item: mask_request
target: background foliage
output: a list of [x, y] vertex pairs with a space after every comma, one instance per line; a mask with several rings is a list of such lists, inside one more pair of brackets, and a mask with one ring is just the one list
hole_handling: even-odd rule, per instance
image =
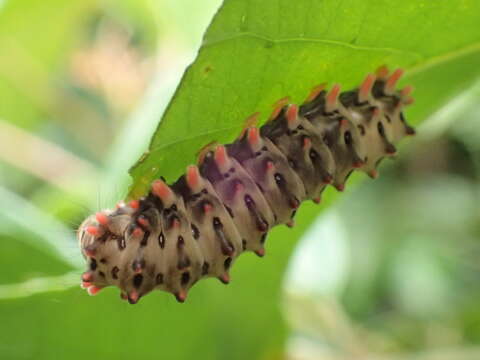
[[[480, 4], [473, 0], [425, 1], [357, 0], [339, 1], [225, 0], [201, 42], [201, 36], [221, 1], [127, 0], [118, 1], [2, 0], [0, 6], [0, 257], [3, 269], [0, 275], [0, 357], [13, 359], [165, 357], [179, 359], [203, 358], [270, 359], [410, 358], [414, 354], [422, 359], [475, 359], [479, 357], [478, 266], [475, 259], [478, 252], [478, 112], [480, 65]], [[148, 146], [148, 151], [132, 170], [131, 197], [140, 195], [152, 179], [162, 174], [172, 181], [194, 158], [197, 149], [212, 140], [231, 141], [238, 132], [245, 117], [259, 110], [264, 121], [276, 100], [287, 95], [299, 103], [318, 82], [340, 82], [346, 89], [359, 83], [365, 74], [384, 64], [406, 68], [404, 83], [414, 84], [416, 103], [406, 114], [416, 124], [429, 117], [417, 140], [405, 148], [399, 162], [382, 166], [383, 180], [358, 185], [363, 176], [356, 176], [343, 199], [305, 233], [284, 280], [284, 273], [296, 241], [337, 194], [329, 189], [322, 205], [303, 204], [295, 229], [275, 228], [268, 240], [267, 257], [261, 260], [247, 253], [232, 271], [233, 283], [227, 287], [209, 279], [193, 289], [187, 303], [179, 306], [172, 297], [157, 292], [132, 307], [119, 300], [116, 289], [107, 289], [92, 299], [77, 287], [82, 266], [72, 232], [87, 213], [110, 205], [127, 194], [128, 169]], [[181, 74], [200, 45], [198, 56], [186, 72], [170, 103]]]

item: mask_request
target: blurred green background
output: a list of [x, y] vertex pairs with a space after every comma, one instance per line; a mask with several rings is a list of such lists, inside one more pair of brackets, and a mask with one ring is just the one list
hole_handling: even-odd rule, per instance
[[[128, 169], [142, 154], [186, 66], [193, 60], [204, 31], [221, 0], [77, 0], [0, 0], [0, 263], [0, 359], [160, 358], [183, 359], [426, 359], [480, 359], [480, 249], [479, 176], [480, 154], [480, 84], [475, 84], [421, 125], [418, 137], [403, 148], [398, 161], [382, 164], [380, 180], [354, 185], [304, 233], [298, 247], [284, 244], [290, 239], [277, 239], [268, 245], [269, 256], [261, 260], [247, 254], [233, 271], [234, 282], [227, 288], [210, 279], [194, 288], [188, 303], [180, 305], [166, 294], [152, 294], [133, 307], [118, 300], [118, 291], [109, 288], [93, 299], [78, 287], [82, 266], [73, 232], [87, 214], [108, 206], [125, 196], [129, 182]], [[286, 274], [278, 271], [287, 267], [283, 260], [293, 253]], [[290, 237], [299, 237], [303, 229], [297, 230]]]

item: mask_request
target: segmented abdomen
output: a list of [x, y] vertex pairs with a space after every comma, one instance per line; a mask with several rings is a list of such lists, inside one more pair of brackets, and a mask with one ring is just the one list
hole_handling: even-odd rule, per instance
[[234, 143], [207, 148], [202, 155], [198, 166], [192, 165], [174, 184], [168, 185], [162, 180], [155, 180], [147, 197], [127, 203], [120, 203], [115, 210], [106, 210], [86, 219], [80, 227], [78, 233], [81, 249], [88, 263], [88, 269], [82, 276], [82, 285], [92, 296], [106, 286], [114, 285], [120, 288], [122, 297], [133, 304], [142, 296], [155, 289], [163, 290], [174, 294], [179, 302], [184, 302], [190, 287], [203, 277], [216, 277], [226, 284], [230, 281], [228, 272], [237, 257], [245, 251], [252, 251], [262, 257], [265, 253], [265, 240], [269, 229], [278, 224], [293, 226], [293, 218], [301, 202], [308, 199], [320, 202], [322, 192], [329, 183], [342, 192], [346, 180], [354, 169], [364, 171], [373, 178], [377, 176], [376, 166], [385, 157], [397, 153], [394, 144], [405, 136], [414, 134], [414, 130], [405, 123], [401, 108], [411, 103], [410, 86], [398, 91], [394, 87], [402, 73], [400, 69], [391, 74], [382, 66], [375, 75], [369, 74], [359, 88], [341, 94], [337, 84], [328, 92], [321, 87], [315, 88], [301, 107], [281, 101], [268, 121], [260, 128], [248, 126]]

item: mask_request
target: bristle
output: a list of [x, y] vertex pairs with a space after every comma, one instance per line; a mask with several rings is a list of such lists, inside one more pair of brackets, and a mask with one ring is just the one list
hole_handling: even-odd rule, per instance
[[402, 89], [400, 93], [402, 98], [408, 97], [413, 91], [414, 90], [413, 86], [409, 85], [407, 85]]
[[414, 128], [409, 126], [406, 126], [406, 133], [407, 135], [412, 136], [416, 134], [416, 132]]
[[215, 151], [214, 158], [215, 156], [215, 161], [220, 171], [225, 171], [229, 166], [229, 159], [226, 150], [227, 149], [223, 146], [218, 146]]
[[235, 193], [239, 193], [244, 191], [245, 188], [243, 184], [239, 182], [237, 184], [236, 182], [234, 189], [235, 189]]
[[84, 273], [83, 273], [81, 277], [82, 281], [85, 282], [92, 282], [94, 278], [93, 273], [89, 271], [88, 271]]
[[86, 230], [89, 234], [94, 236], [96, 237], [100, 236], [103, 232], [98, 226], [88, 226], [86, 229]]
[[130, 304], [135, 304], [137, 303], [139, 299], [139, 295], [137, 291], [133, 290], [127, 295], [127, 299]]
[[290, 104], [286, 112], [286, 117], [288, 125], [289, 128], [292, 129], [296, 128], [298, 125], [298, 106], [294, 104]]
[[257, 231], [264, 232], [268, 231], [268, 226], [265, 222], [261, 222], [257, 224], [257, 228], [259, 230]]
[[265, 255], [265, 249], [261, 248], [261, 249], [256, 250], [255, 253], [258, 257], [264, 257]]
[[133, 209], [137, 210], [139, 208], [140, 204], [138, 200], [133, 200], [129, 202], [129, 206]]
[[325, 184], [330, 184], [332, 183], [334, 179], [332, 175], [330, 174], [324, 174], [322, 178], [322, 182]]
[[97, 286], [93, 286], [95, 285], [88, 287], [87, 290], [88, 294], [92, 296], [95, 296], [98, 292], [102, 290], [102, 288]]
[[375, 75], [369, 73], [361, 85], [359, 89], [358, 96], [358, 100], [361, 104], [363, 102], [368, 101], [371, 91], [371, 90], [376, 79]]
[[296, 210], [300, 205], [300, 204], [299, 200], [295, 198], [291, 198], [289, 201], [290, 208]]
[[180, 228], [180, 224], [181, 225], [179, 220], [176, 218], [174, 218], [171, 223], [171, 228]]
[[306, 104], [316, 99], [321, 92], [325, 89], [326, 85], [325, 83], [318, 85], [313, 88], [307, 97], [304, 102], [304, 104]]
[[254, 127], [252, 127], [248, 129], [248, 141], [251, 147], [255, 150], [261, 147], [261, 140], [258, 128]]
[[205, 203], [203, 206], [204, 213], [208, 213], [212, 211], [213, 207], [212, 204], [208, 203]]
[[273, 105], [274, 107], [274, 109], [269, 117], [268, 121], [274, 120], [274, 119], [278, 117], [279, 114], [283, 107], [287, 105], [290, 101], [290, 99], [289, 97], [285, 97], [281, 99], [280, 99]]
[[389, 143], [386, 144], [386, 150], [385, 148], [386, 154], [389, 154], [387, 155], [391, 156], [395, 155], [397, 151], [395, 146], [393, 144]]
[[164, 182], [162, 180], [158, 179], [153, 182], [151, 187], [152, 189], [152, 193], [156, 196], [161, 199], [163, 203], [167, 206], [170, 205], [173, 200], [173, 193], [169, 186]]
[[141, 216], [137, 219], [138, 225], [139, 223], [142, 227], [147, 228], [150, 226], [150, 223], [147, 218], [142, 215], [143, 216]]
[[223, 274], [218, 277], [220, 281], [224, 284], [229, 284], [230, 280], [230, 277], [228, 273], [225, 273]]
[[132, 235], [137, 238], [143, 237], [144, 233], [142, 229], [139, 227], [135, 227], [132, 232]]
[[338, 97], [340, 92], [341, 88], [339, 84], [335, 84], [332, 88], [328, 93], [326, 99], [326, 111], [328, 112], [332, 112], [337, 106]]
[[92, 286], [92, 283], [90, 282], [82, 282], [80, 285], [81, 288], [86, 290], [87, 289], [91, 286]]
[[303, 140], [303, 148], [306, 150], [311, 148], [312, 144], [311, 139], [307, 137], [306, 136]]
[[96, 247], [97, 249], [96, 243], [94, 243], [90, 245], [85, 247], [83, 250], [84, 254], [88, 257], [93, 258], [91, 257], [95, 257], [96, 253]]
[[181, 303], [185, 302], [185, 301], [187, 297], [187, 292], [184, 290], [180, 290], [179, 292], [175, 294], [175, 296], [178, 302]]
[[105, 213], [99, 212], [97, 212], [96, 215], [96, 219], [100, 225], [101, 224], [103, 226], [107, 226], [109, 222], [109, 218], [108, 217]]
[[370, 170], [368, 173], [369, 177], [372, 177], [370, 178], [374, 179], [378, 178], [379, 174], [377, 170], [373, 169], [374, 170]]
[[274, 170], [275, 167], [273, 162], [269, 160], [269, 161], [266, 162], [266, 170], [269, 171]]
[[142, 273], [143, 269], [142, 262], [140, 261], [135, 261], [132, 266], [134, 273], [138, 274]]
[[389, 70], [387, 66], [383, 65], [376, 70], [376, 75], [378, 79], [386, 80], [388, 78], [389, 74]]
[[259, 112], [256, 112], [245, 119], [243, 128], [238, 138], [243, 138], [244, 135], [247, 130], [252, 127], [256, 127], [258, 123], [258, 119], [260, 114]]
[[208, 153], [214, 151], [215, 147], [218, 146], [218, 142], [216, 141], [211, 141], [211, 142], [205, 145], [197, 152], [197, 156], [198, 164], [202, 164], [204, 161], [204, 160]]
[[186, 180], [189, 187], [191, 191], [196, 192], [199, 190], [200, 180], [200, 175], [198, 167], [194, 165], [190, 165], [187, 167], [186, 174]]
[[392, 95], [395, 90], [396, 85], [401, 76], [403, 75], [404, 71], [401, 69], [396, 69], [388, 79], [385, 84], [384, 90], [385, 94], [387, 94]]
[[352, 167], [356, 169], [361, 168], [365, 163], [363, 161], [359, 160], [355, 160], [352, 164]]
[[251, 127], [255, 127], [257, 126], [260, 114], [260, 112], [256, 112], [246, 118], [244, 122], [244, 128], [247, 129]]

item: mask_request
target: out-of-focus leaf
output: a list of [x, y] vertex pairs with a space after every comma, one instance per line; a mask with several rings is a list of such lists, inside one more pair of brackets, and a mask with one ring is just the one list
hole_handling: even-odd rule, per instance
[[[404, 171], [400, 174], [390, 172], [375, 183], [365, 183], [343, 203], [331, 210], [315, 224], [316, 233], [310, 230], [296, 250], [289, 279], [293, 280], [286, 289], [286, 312], [295, 333], [293, 341], [289, 341], [291, 351], [297, 356], [304, 355], [300, 344], [310, 343], [311, 349], [330, 352], [339, 358], [352, 358], [358, 353], [367, 354], [366, 358], [401, 359], [418, 358], [439, 347], [457, 346], [459, 350], [458, 358], [462, 360], [461, 349], [473, 349], [479, 340], [472, 341], [472, 337], [478, 338], [478, 328], [474, 324], [478, 319], [478, 312], [470, 312], [469, 305], [478, 302], [479, 286], [477, 279], [479, 274], [478, 257], [478, 219], [474, 183], [470, 178], [450, 175], [441, 170], [411, 175]], [[401, 164], [395, 163], [397, 169], [405, 169], [404, 164], [425, 156], [427, 162], [433, 159], [418, 151], [407, 158], [403, 152]], [[327, 274], [314, 277], [313, 259], [318, 259], [317, 265]], [[464, 311], [472, 317], [464, 327]], [[332, 277], [340, 286], [332, 289]], [[342, 252], [332, 253], [332, 249], [341, 248]], [[332, 307], [329, 301], [331, 297], [337, 305]], [[347, 255], [347, 266], [342, 266]], [[430, 145], [423, 145], [430, 149], [434, 148]]]
[[[0, 249], [2, 269], [0, 273], [0, 285], [21, 283], [39, 277], [60, 276], [65, 273], [72, 270], [72, 266], [65, 262], [65, 260], [59, 257], [46, 246], [42, 238], [28, 230], [20, 228], [16, 225], [11, 224], [16, 228], [11, 235], [5, 234], [5, 225], [0, 228]], [[74, 282], [67, 285], [69, 286], [78, 283], [80, 270], [77, 270], [77, 277]], [[6, 295], [4, 291], [4, 295], [0, 295], [0, 298]], [[44, 291], [50, 290], [45, 287]], [[36, 242], [36, 246], [31, 245]]]
[[[29, 245], [48, 252], [61, 259], [66, 263], [74, 267], [79, 267], [82, 262], [74, 239], [74, 235], [72, 231], [54, 218], [38, 209], [33, 204], [4, 188], [0, 187], [0, 214], [2, 221], [0, 228], [1, 232], [12, 233], [18, 231], [19, 227], [36, 235], [37, 236], [19, 236], [15, 238], [24, 241]], [[39, 238], [44, 241], [38, 241]]]
[[[167, 64], [158, 65], [150, 85], [143, 96], [137, 108], [128, 118], [124, 127], [115, 140], [107, 157], [105, 174], [102, 179], [101, 190], [106, 200], [102, 202], [101, 207], [110, 206], [124, 195], [123, 190], [130, 181], [128, 170], [148, 144], [148, 140], [158, 124], [158, 120], [168, 104], [182, 75], [184, 69], [195, 56], [194, 48], [185, 44], [194, 40], [200, 44], [200, 36], [197, 31], [199, 27], [203, 29], [207, 26], [214, 9], [218, 8], [221, 0], [212, 0], [204, 1], [200, 4], [194, 0], [184, 1], [167, 1], [160, 3], [150, 0], [143, 0], [139, 2], [131, 0], [123, 0], [124, 6], [131, 7], [150, 8], [152, 13], [159, 23], [163, 24], [167, 41], [175, 38], [177, 48], [159, 41], [158, 57], [168, 59]], [[187, 29], [179, 30], [180, 22], [187, 13], [194, 18]], [[202, 9], [193, 13], [197, 6]]]
[[4, 300], [7, 299], [13, 299], [31, 296], [38, 293], [56, 291], [63, 291], [73, 285], [78, 280], [79, 276], [78, 272], [74, 271], [72, 272], [57, 276], [43, 277], [35, 277], [24, 282], [20, 282], [12, 284], [4, 284], [0, 285], [0, 299]]
[[81, 39], [79, 34], [87, 19], [86, 15], [96, 8], [97, 0], [70, 1], [58, 0], [33, 1], [27, 0], [15, 0], [6, 2], [0, 10], [0, 93], [2, 100], [2, 105], [0, 109], [0, 117], [16, 123], [22, 127], [29, 127], [44, 119], [42, 115], [52, 104], [55, 77], [52, 71], [61, 64], [70, 49], [76, 45], [75, 40]]

